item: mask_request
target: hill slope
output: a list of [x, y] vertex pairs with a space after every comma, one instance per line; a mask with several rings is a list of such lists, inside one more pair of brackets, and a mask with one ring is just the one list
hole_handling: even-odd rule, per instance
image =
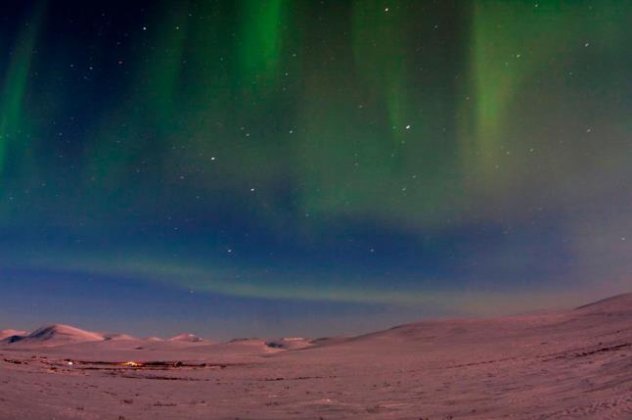
[[47, 347], [85, 342], [96, 341], [104, 341], [104, 336], [100, 334], [79, 329], [79, 328], [61, 324], [55, 324], [44, 326], [19, 339], [13, 341], [14, 344], [34, 346], [45, 346]]

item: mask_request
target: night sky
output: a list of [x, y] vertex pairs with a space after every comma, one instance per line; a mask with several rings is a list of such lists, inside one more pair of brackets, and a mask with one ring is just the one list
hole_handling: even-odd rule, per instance
[[145, 335], [190, 331], [213, 337], [258, 335], [354, 333], [426, 317], [490, 315], [569, 305], [632, 290], [632, 6], [627, 1], [373, 0], [114, 1], [14, 0], [0, 6], [0, 327], [32, 328], [46, 322], [64, 322], [95, 330], [116, 330]]

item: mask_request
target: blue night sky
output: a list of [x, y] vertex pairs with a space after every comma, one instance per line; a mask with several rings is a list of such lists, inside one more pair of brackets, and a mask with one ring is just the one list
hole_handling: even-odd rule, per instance
[[262, 335], [322, 335], [366, 331], [430, 316], [485, 316], [572, 305], [632, 289], [632, 53], [632, 5], [622, 1], [526, 1], [472, 0], [456, 1], [335, 0], [21, 1], [3, 1], [0, 11], [0, 327], [33, 328], [43, 323], [63, 322], [94, 330], [115, 330], [142, 335], [170, 335], [184, 330], [216, 338]]

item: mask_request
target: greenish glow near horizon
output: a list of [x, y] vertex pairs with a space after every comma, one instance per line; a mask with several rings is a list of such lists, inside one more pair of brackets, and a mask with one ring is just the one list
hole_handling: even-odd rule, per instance
[[[523, 290], [517, 295], [515, 290], [466, 290], [456, 291], [418, 287], [403, 291], [395, 287], [378, 287], [374, 285], [337, 284], [333, 281], [328, 283], [299, 281], [291, 285], [286, 284], [287, 277], [292, 278], [297, 274], [254, 270], [242, 270], [243, 282], [235, 283], [233, 267], [218, 267], [211, 269], [190, 264], [183, 264], [167, 260], [158, 261], [145, 259], [141, 256], [113, 258], [84, 258], [72, 261], [57, 257], [49, 257], [33, 261], [35, 267], [66, 270], [87, 276], [97, 274], [135, 278], [197, 292], [217, 293], [242, 297], [276, 300], [281, 299], [309, 301], [320, 301], [392, 305], [402, 307], [416, 307], [420, 305], [428, 305], [434, 308], [458, 307], [460, 312], [477, 316], [500, 314], [512, 311], [554, 308], [562, 301], [574, 301], [582, 299], [582, 289], [573, 293], [556, 291], [552, 294], [543, 289]], [[283, 277], [284, 281], [278, 280], [275, 276]]]

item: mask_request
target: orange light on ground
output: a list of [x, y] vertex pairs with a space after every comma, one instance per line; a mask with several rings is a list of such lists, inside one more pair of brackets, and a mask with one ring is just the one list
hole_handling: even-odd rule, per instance
[[121, 364], [124, 366], [129, 367], [141, 367], [142, 365], [143, 364], [138, 362], [132, 361], [128, 361]]

